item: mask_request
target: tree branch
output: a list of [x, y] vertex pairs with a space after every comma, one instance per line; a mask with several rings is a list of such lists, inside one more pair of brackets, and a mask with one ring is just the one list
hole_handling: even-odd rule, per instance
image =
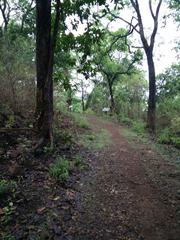
[[154, 19], [154, 27], [151, 37], [150, 42], [150, 46], [153, 50], [154, 46], [155, 38], [157, 32], [158, 26], [158, 21], [159, 13], [162, 2], [162, 0], [159, 0], [159, 2], [156, 10], [156, 14], [153, 19]]
[[155, 20], [155, 16], [152, 8], [152, 0], [149, 0], [149, 7], [152, 18]]

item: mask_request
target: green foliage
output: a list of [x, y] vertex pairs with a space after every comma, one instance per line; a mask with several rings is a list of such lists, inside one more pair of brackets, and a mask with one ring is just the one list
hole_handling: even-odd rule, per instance
[[67, 94], [63, 89], [62, 87], [58, 86], [56, 88], [56, 94], [54, 98], [55, 103], [54, 106], [55, 104], [55, 108], [58, 112], [59, 111], [63, 113], [67, 113], [68, 112], [67, 101]]
[[157, 112], [158, 134], [158, 140], [160, 143], [171, 144], [179, 148], [180, 146], [179, 141], [180, 143], [180, 119], [179, 115], [180, 109], [180, 94], [179, 96], [180, 88], [180, 64], [173, 64], [170, 68], [166, 69], [166, 71], [158, 76], [158, 82], [157, 91], [158, 95], [157, 108]]
[[0, 80], [1, 84], [0, 95], [0, 100], [1, 104], [7, 105], [15, 112], [25, 112], [25, 110], [29, 108], [30, 110], [33, 108], [35, 99], [35, 94], [34, 90], [35, 84], [34, 80], [35, 74], [34, 50], [34, 43], [30, 38], [21, 36], [15, 36], [11, 33], [9, 33], [0, 38], [0, 46], [1, 44], [0, 53], [1, 56], [0, 61]]
[[68, 160], [62, 157], [57, 160], [56, 161], [55, 163], [50, 166], [49, 171], [50, 176], [59, 181], [62, 182], [66, 181], [69, 176], [70, 165]]
[[17, 189], [17, 185], [15, 181], [10, 180], [0, 179], [0, 198], [2, 198], [7, 195], [11, 195], [11, 194], [15, 193], [16, 189]]
[[90, 127], [88, 122], [85, 117], [86, 116], [84, 116], [81, 114], [76, 113], [72, 113], [72, 116], [75, 123], [80, 127], [85, 129], [89, 129]]
[[177, 21], [179, 24], [180, 22], [180, 14], [179, 16], [180, 8], [180, 4], [179, 0], [169, 0], [169, 6], [171, 10], [175, 10], [170, 13], [173, 15], [173, 16], [176, 22]]
[[165, 128], [159, 131], [161, 132], [158, 133], [158, 137], [157, 139], [159, 143], [168, 144], [174, 145], [175, 147], [180, 148], [180, 136], [174, 133], [172, 129], [173, 128], [169, 128], [167, 127]]
[[88, 133], [81, 135], [80, 136], [79, 142], [84, 146], [90, 149], [103, 149], [110, 141], [110, 137], [111, 139], [109, 132], [104, 129], [102, 129], [97, 133]]
[[16, 239], [13, 235], [7, 234], [9, 235], [2, 236], [2, 240], [16, 240]]
[[66, 145], [72, 145], [73, 143], [74, 142], [72, 133], [66, 129], [56, 129], [55, 133], [54, 131], [55, 139], [57, 142], [61, 142]]
[[131, 126], [132, 124], [132, 120], [129, 118], [122, 115], [118, 115], [118, 120], [121, 121], [119, 122], [128, 126]]
[[76, 155], [74, 159], [74, 165], [79, 168], [82, 169], [84, 166], [83, 160], [81, 156], [80, 155]]
[[136, 132], [141, 135], [144, 135], [145, 131], [145, 127], [147, 125], [145, 123], [139, 120], [137, 121], [133, 121], [132, 124], [132, 130]]
[[107, 87], [102, 84], [99, 84], [95, 86], [89, 97], [90, 97], [88, 104], [88, 108], [93, 109], [91, 110], [97, 113], [102, 113], [102, 109], [109, 106], [108, 98], [108, 94]]
[[0, 224], [4, 225], [4, 226], [9, 224], [9, 223], [12, 219], [12, 215], [14, 212], [16, 208], [14, 207], [13, 202], [9, 202], [8, 205], [3, 208], [3, 215], [0, 219]]
[[178, 116], [176, 117], [171, 119], [171, 128], [174, 133], [180, 134], [180, 117]]
[[180, 64], [173, 64], [172, 66], [166, 69], [164, 73], [158, 75], [157, 80], [157, 87], [158, 99], [160, 102], [162, 98], [168, 98], [175, 99], [178, 94], [179, 96], [180, 86]]

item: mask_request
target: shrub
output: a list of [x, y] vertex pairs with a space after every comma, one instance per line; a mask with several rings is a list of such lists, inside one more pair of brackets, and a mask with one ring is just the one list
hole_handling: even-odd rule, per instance
[[171, 123], [171, 128], [174, 133], [180, 133], [180, 117], [174, 117], [176, 118], [172, 118]]
[[0, 179], [0, 198], [4, 196], [4, 195], [8, 195], [14, 193], [16, 190], [17, 186], [16, 182], [12, 181], [8, 181], [3, 179]]
[[145, 123], [141, 121], [133, 121], [132, 124], [132, 129], [139, 134], [142, 135], [145, 133]]
[[119, 122], [125, 125], [130, 126], [132, 125], [132, 120], [130, 118], [123, 116], [118, 116], [118, 120], [121, 121]]
[[89, 127], [90, 129], [89, 124], [85, 118], [86, 117], [81, 116], [83, 115], [75, 114], [74, 113], [72, 114], [74, 122], [80, 127], [85, 129], [89, 129]]
[[172, 136], [171, 139], [172, 144], [176, 147], [180, 149], [180, 137], [176, 136]]
[[83, 165], [82, 157], [80, 155], [76, 155], [74, 161], [74, 165], [77, 167], [82, 167]]
[[158, 142], [160, 143], [167, 144], [171, 144], [178, 148], [180, 148], [180, 137], [174, 133], [173, 132], [171, 128], [164, 128], [163, 131], [162, 129], [158, 135]]
[[169, 144], [171, 142], [170, 139], [171, 138], [170, 133], [170, 129], [168, 128], [164, 128], [163, 131], [162, 129], [158, 135], [158, 142], [160, 143]]
[[3, 236], [2, 239], [3, 240], [16, 240], [16, 238], [12, 235], [5, 235], [7, 236]]
[[88, 108], [85, 112], [85, 113], [95, 115], [95, 113], [92, 109]]
[[72, 145], [74, 141], [73, 142], [73, 137], [72, 133], [71, 133], [67, 130], [62, 130], [64, 129], [58, 130], [60, 129], [55, 129], [54, 136], [55, 134], [55, 139], [58, 143], [58, 141], [63, 142], [63, 143], [68, 145]]
[[70, 168], [69, 161], [67, 159], [63, 158], [59, 158], [55, 163], [50, 166], [49, 171], [50, 176], [62, 182], [66, 181], [69, 176], [69, 172]]

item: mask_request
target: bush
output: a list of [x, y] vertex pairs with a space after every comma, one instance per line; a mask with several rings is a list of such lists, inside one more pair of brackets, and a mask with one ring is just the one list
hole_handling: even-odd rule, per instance
[[176, 117], [172, 119], [171, 122], [171, 128], [174, 133], [176, 133], [180, 134], [180, 117]]
[[61, 159], [58, 159], [55, 163], [50, 166], [49, 171], [50, 176], [62, 182], [66, 181], [69, 176], [69, 172], [70, 168], [69, 162], [68, 160], [64, 158], [59, 158]]
[[180, 137], [178, 135], [174, 134], [171, 128], [164, 128], [163, 131], [162, 129], [158, 135], [158, 142], [160, 143], [167, 144], [171, 144], [178, 148], [180, 148]]
[[68, 130], [64, 129], [66, 130], [60, 129], [60, 130], [56, 128], [54, 132], [55, 138], [55, 139], [58, 143], [59, 141], [62, 142], [67, 145], [72, 145], [74, 141], [73, 142], [73, 137], [72, 132], [71, 134]]
[[82, 157], [80, 155], [76, 155], [74, 161], [74, 165], [77, 167], [82, 167], [83, 165]]
[[123, 116], [118, 116], [118, 120], [121, 121], [119, 122], [125, 125], [130, 126], [132, 125], [132, 120], [130, 118]]
[[8, 195], [14, 193], [16, 190], [17, 186], [16, 182], [12, 181], [9, 180], [9, 181], [2, 179], [0, 179], [0, 198], [4, 196], [4, 195]]
[[133, 121], [132, 123], [132, 127], [133, 131], [137, 132], [138, 134], [143, 135], [145, 132], [145, 123], [141, 121]]
[[171, 142], [170, 139], [170, 129], [168, 128], [164, 128], [163, 131], [162, 129], [158, 135], [158, 142], [160, 143], [169, 144]]
[[90, 128], [89, 124], [85, 118], [86, 117], [81, 116], [83, 115], [73, 113], [72, 115], [73, 117], [74, 122], [80, 127], [85, 129], [89, 129]]
[[95, 113], [92, 109], [88, 108], [85, 112], [85, 113], [95, 115]]
[[3, 236], [2, 239], [3, 240], [16, 240], [16, 238], [12, 235], [5, 235], [7, 236]]
[[172, 136], [171, 139], [172, 144], [176, 147], [180, 149], [180, 137], [176, 136]]

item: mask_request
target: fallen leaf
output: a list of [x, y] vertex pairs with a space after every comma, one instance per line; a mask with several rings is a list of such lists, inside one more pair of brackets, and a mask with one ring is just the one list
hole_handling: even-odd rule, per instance
[[58, 196], [56, 197], [52, 200], [56, 201], [60, 199], [60, 197]]
[[75, 192], [71, 190], [67, 190], [66, 193], [66, 197], [67, 195], [68, 200], [74, 200], [75, 196]]
[[40, 214], [47, 208], [43, 207], [38, 209], [37, 208], [37, 213]]

